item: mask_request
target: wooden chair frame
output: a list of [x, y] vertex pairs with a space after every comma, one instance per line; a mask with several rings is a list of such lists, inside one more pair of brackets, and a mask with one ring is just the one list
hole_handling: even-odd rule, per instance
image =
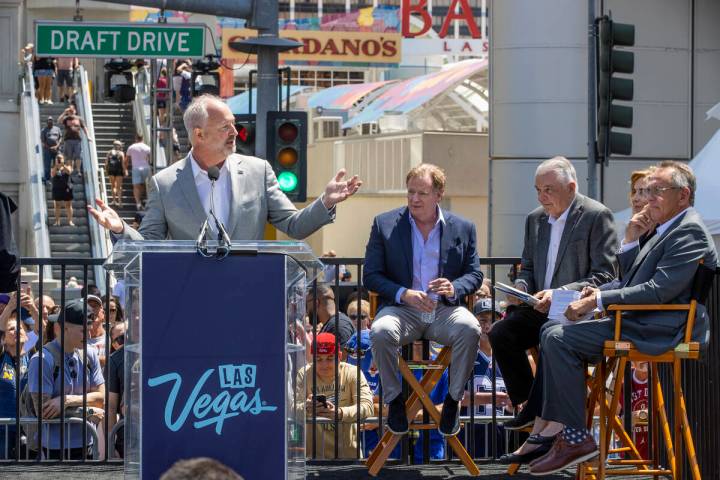
[[[693, 284], [693, 293], [690, 304], [625, 305], [609, 305], [606, 310], [615, 313], [614, 339], [605, 341], [602, 360], [598, 366], [587, 402], [588, 427], [592, 426], [593, 414], [596, 403], [600, 403], [600, 453], [597, 467], [591, 466], [586, 462], [578, 467], [577, 477], [581, 479], [603, 480], [606, 476], [615, 475], [671, 476], [673, 480], [682, 479], [683, 451], [687, 454], [693, 480], [702, 480], [687, 414], [682, 384], [681, 363], [683, 359], [697, 360], [700, 355], [700, 344], [691, 340], [698, 302], [704, 303], [714, 275], [714, 270], [704, 267], [701, 260]], [[620, 377], [625, 370], [628, 361], [648, 362], [651, 366], [651, 377], [648, 384], [652, 391], [652, 425], [652, 459], [642, 459], [631, 437], [616, 414], [623, 382]], [[673, 349], [657, 355], [649, 355], [638, 351], [632, 342], [621, 341], [622, 313], [633, 311], [686, 311], [688, 316], [683, 341]], [[672, 364], [673, 380], [673, 418], [671, 430], [662, 389], [656, 366], [661, 363]], [[659, 468], [660, 445], [658, 441], [661, 432], [670, 468]], [[616, 369], [619, 374], [608, 401], [605, 385], [609, 374]], [[606, 460], [608, 453], [629, 452], [631, 459]], [[609, 444], [613, 432], [619, 439], [622, 447], [610, 450]], [[622, 468], [607, 470], [606, 466], [618, 466]]]
[[[527, 351], [532, 357], [534, 361], [536, 368], [539, 364], [539, 346], [537, 347], [533, 347]], [[509, 477], [513, 475], [521, 468], [521, 464], [517, 463], [513, 463], [508, 466], [506, 473]], [[530, 433], [532, 431], [532, 427], [528, 427], [520, 430], [522, 432]]]
[[[441, 415], [437, 410], [430, 397], [431, 392], [451, 362], [451, 347], [443, 346], [435, 360], [412, 361], [423, 366], [428, 369], [418, 382], [407, 363], [401, 356], [398, 360], [399, 368], [402, 376], [408, 384], [412, 392], [406, 401], [405, 405], [410, 430], [428, 430], [438, 428], [440, 421]], [[397, 435], [386, 429], [379, 442], [366, 461], [368, 472], [371, 476], [376, 476], [382, 468], [393, 450], [403, 435]], [[446, 437], [447, 442], [461, 462], [472, 476], [478, 476], [481, 472], [456, 435], [454, 436]], [[428, 411], [431, 422], [425, 424], [412, 422], [423, 407]], [[376, 293], [370, 291], [371, 317], [374, 318], [378, 303]], [[472, 306], [472, 294], [467, 302]]]

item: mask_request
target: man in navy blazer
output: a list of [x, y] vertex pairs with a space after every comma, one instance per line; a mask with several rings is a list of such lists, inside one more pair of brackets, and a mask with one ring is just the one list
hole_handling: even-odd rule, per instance
[[476, 250], [476, 230], [472, 223], [439, 207], [446, 181], [444, 172], [436, 165], [422, 164], [410, 170], [406, 178], [408, 206], [378, 215], [374, 220], [365, 254], [364, 283], [367, 288], [378, 293], [380, 297], [379, 311], [371, 327], [372, 352], [381, 377], [384, 396], [389, 405], [387, 427], [397, 435], [408, 432], [408, 422], [397, 369], [398, 348], [424, 337], [452, 347], [449, 391], [444, 401], [439, 429], [444, 436], [454, 436], [459, 430], [458, 405], [473, 366], [481, 333], [480, 326], [470, 311], [459, 305], [465, 296], [473, 293], [480, 287], [483, 279]]

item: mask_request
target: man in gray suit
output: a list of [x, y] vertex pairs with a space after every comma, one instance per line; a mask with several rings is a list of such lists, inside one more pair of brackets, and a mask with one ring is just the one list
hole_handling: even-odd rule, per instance
[[[691, 168], [681, 162], [663, 161], [650, 177], [645, 192], [650, 203], [630, 220], [618, 254], [622, 279], [594, 288], [583, 288], [582, 298], [570, 304], [565, 315], [571, 321], [577, 321], [597, 307], [601, 308], [613, 304], [687, 304], [691, 299], [693, 279], [702, 258], [706, 267], [716, 269], [717, 257], [712, 238], [698, 214], [693, 207], [696, 182]], [[585, 429], [585, 410], [586, 390], [584, 361], [596, 362], [601, 358], [604, 342], [614, 337], [614, 319], [606, 318], [578, 323], [551, 325], [543, 331], [541, 342], [544, 358], [545, 383], [542, 418], [546, 425], [539, 435], [545, 438], [557, 435], [548, 453], [531, 464], [531, 474], [542, 475], [556, 472], [597, 455], [597, 447], [589, 431]], [[622, 339], [633, 342], [640, 352], [657, 354], [675, 347], [683, 337], [687, 314], [679, 311], [660, 312], [629, 312], [623, 315]], [[708, 335], [709, 321], [705, 308], [699, 305], [692, 339], [702, 342]]]
[[355, 175], [349, 181], [342, 181], [346, 171], [340, 170], [334, 179], [329, 182], [323, 195], [305, 208], [299, 211], [279, 188], [274, 171], [267, 161], [254, 157], [235, 154], [235, 142], [237, 134], [234, 117], [230, 109], [219, 97], [204, 95], [194, 99], [185, 112], [183, 119], [193, 148], [186, 158], [163, 170], [150, 179], [147, 211], [139, 230], [133, 229], [100, 200], [96, 199], [97, 209], [88, 206], [89, 213], [103, 226], [121, 238], [137, 240], [180, 240], [195, 239], [210, 209], [211, 199], [211, 184], [206, 170], [215, 165], [221, 170], [215, 183], [214, 209], [232, 240], [261, 240], [264, 236], [265, 223], [269, 222], [291, 237], [298, 239], [305, 238], [324, 225], [333, 221], [336, 205], [355, 193], [362, 183]]
[[[529, 399], [534, 377], [525, 351], [539, 344], [541, 327], [547, 322], [552, 289], [561, 288], [579, 290], [588, 285], [597, 286], [614, 278], [614, 260], [617, 244], [614, 222], [611, 211], [600, 203], [577, 193], [577, 177], [573, 166], [565, 157], [553, 157], [538, 166], [535, 176], [535, 187], [541, 206], [532, 211], [526, 219], [524, 245], [519, 275], [514, 287], [533, 294], [541, 301], [534, 309], [528, 306], [515, 306], [510, 309], [506, 318], [496, 323], [489, 335], [494, 356], [502, 373], [512, 404], [517, 406]], [[531, 425], [540, 412], [541, 390], [534, 388], [535, 394], [517, 418], [505, 423], [506, 428], [517, 429]]]

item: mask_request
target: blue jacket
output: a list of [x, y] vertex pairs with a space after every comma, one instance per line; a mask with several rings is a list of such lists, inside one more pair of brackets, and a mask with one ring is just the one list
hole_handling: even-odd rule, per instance
[[[413, 271], [413, 260], [411, 226], [407, 207], [403, 207], [375, 216], [366, 250], [363, 274], [363, 282], [366, 288], [380, 295], [379, 307], [395, 304], [395, 295], [401, 287], [412, 288]], [[467, 294], [474, 293], [481, 285], [483, 278], [476, 249], [476, 230], [474, 225], [465, 219], [442, 209], [445, 222], [441, 234], [439, 276], [449, 279], [453, 284], [455, 291], [455, 298], [452, 303], [443, 297], [442, 301], [448, 305], [458, 305]]]

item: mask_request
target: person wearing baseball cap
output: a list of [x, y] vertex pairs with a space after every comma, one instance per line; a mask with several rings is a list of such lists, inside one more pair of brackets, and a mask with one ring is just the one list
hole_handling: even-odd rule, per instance
[[48, 116], [46, 120], [46, 126], [41, 131], [41, 137], [44, 171], [44, 181], [49, 182], [51, 177], [50, 173], [51, 167], [55, 162], [59, 149], [62, 133], [60, 129], [57, 125], [54, 125], [54, 121], [52, 116]]
[[[84, 303], [82, 299], [75, 299], [66, 303], [57, 315], [49, 315], [49, 321], [54, 323], [55, 339], [43, 346], [42, 374], [40, 378], [40, 358], [38, 353], [31, 358], [28, 370], [28, 389], [32, 397], [35, 411], [45, 419], [60, 418], [61, 395], [64, 390], [64, 402], [66, 409], [75, 409], [83, 407], [83, 379], [87, 380], [87, 406], [102, 408], [105, 394], [104, 380], [97, 350], [87, 347], [87, 365], [83, 364], [83, 347], [84, 331], [89, 329], [97, 314], [92, 305]], [[92, 436], [82, 437], [82, 425], [68, 423], [65, 427], [66, 436], [64, 458], [82, 459], [85, 451], [89, 451], [93, 441]], [[62, 453], [60, 449], [60, 424], [43, 425], [43, 454], [46, 459], [60, 459]], [[31, 450], [38, 445], [37, 432], [28, 436], [28, 445]], [[64, 371], [64, 386], [62, 382], [63, 375], [54, 375], [56, 360], [63, 363], [61, 367]], [[38, 396], [42, 383], [42, 397]], [[60, 342], [64, 331], [64, 344]]]
[[[18, 325], [16, 318], [15, 310], [8, 310], [5, 319], [0, 322], [0, 330], [4, 331], [0, 343], [0, 417], [14, 418], [16, 414], [16, 404], [20, 390], [18, 390], [16, 373], [20, 371], [20, 385], [24, 384], [28, 361], [25, 345], [28, 339], [26, 329], [22, 324]], [[16, 429], [14, 424], [0, 428], [0, 459], [10, 459], [14, 457], [16, 452]]]
[[93, 294], [88, 294], [87, 299], [88, 305], [91, 306], [95, 314], [94, 319], [89, 329], [87, 338], [88, 346], [96, 349], [100, 358], [101, 365], [105, 365], [105, 349], [107, 333], [104, 327], [106, 314], [105, 313], [103, 300], [98, 296]]
[[[336, 427], [339, 441], [338, 450], [338, 458], [352, 459], [356, 458], [356, 448], [358, 440], [357, 422], [358, 418], [358, 402], [360, 406], [360, 421], [373, 414], [373, 397], [365, 377], [360, 373], [360, 387], [359, 398], [356, 389], [358, 378], [357, 367], [343, 361], [343, 353], [338, 347], [335, 335], [326, 332], [316, 335], [311, 348], [312, 362], [298, 372], [297, 392], [309, 392], [305, 402], [297, 408], [305, 407], [308, 417], [308, 429], [312, 428], [311, 424], [313, 412], [318, 416], [315, 433], [317, 458], [326, 459], [334, 458], [335, 440], [335, 426], [328, 424], [327, 419], [333, 424], [337, 415], [338, 423]], [[306, 437], [306, 448], [311, 456], [313, 432], [307, 432]], [[335, 354], [338, 354], [338, 398], [336, 398], [335, 373]], [[316, 374], [316, 391], [312, 392], [313, 378]]]

